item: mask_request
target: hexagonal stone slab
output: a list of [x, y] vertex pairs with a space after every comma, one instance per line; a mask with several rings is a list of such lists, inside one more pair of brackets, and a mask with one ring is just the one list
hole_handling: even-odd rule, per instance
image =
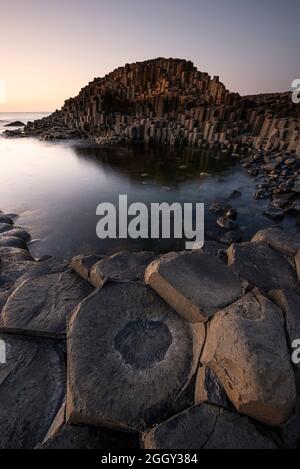
[[289, 419], [296, 402], [296, 394], [295, 377], [291, 363], [291, 355], [288, 350], [285, 333], [283, 315], [279, 308], [256, 289], [222, 311], [216, 314], [207, 326], [207, 338], [200, 361], [214, 371], [231, 401], [239, 412], [247, 415], [270, 426], [277, 426], [284, 423]]
[[185, 449], [189, 450], [196, 449], [277, 449], [276, 445], [271, 438], [259, 432], [255, 425], [247, 418], [215, 406], [203, 404], [186, 410], [166, 422], [143, 434], [142, 438], [144, 449], [153, 449], [176, 450]]
[[125, 449], [127, 450], [138, 449], [138, 436], [95, 427], [69, 425], [65, 421], [64, 414], [65, 406], [63, 406], [52, 425], [44, 440], [41, 445], [38, 445], [38, 449], [73, 449], [77, 450], [82, 449], [97, 449], [118, 450]]
[[18, 287], [11, 295], [5, 305], [0, 316], [0, 329], [10, 332], [25, 333], [50, 337], [62, 337], [66, 335], [66, 323], [69, 316], [77, 305], [87, 296], [92, 292], [92, 287], [86, 282], [71, 272], [59, 273], [30, 278], [22, 283]]
[[5, 449], [27, 449], [34, 448], [38, 442], [42, 441], [62, 404], [65, 394], [65, 379], [66, 373], [64, 357], [55, 344], [51, 341], [0, 334], [0, 339], [5, 341], [6, 347], [6, 364], [0, 364], [0, 448]]
[[143, 278], [146, 267], [152, 262], [155, 257], [155, 254], [151, 252], [133, 252], [123, 251], [111, 256], [105, 258], [97, 263], [91, 268], [89, 281], [97, 288], [101, 287], [109, 280], [120, 282], [125, 282], [132, 281]]
[[68, 360], [69, 366], [68, 379], [67, 414], [69, 422], [135, 431], [140, 431], [168, 417], [174, 411], [174, 404], [187, 388], [197, 368], [200, 353], [205, 337], [204, 325], [192, 326], [184, 321], [150, 289], [138, 283], [128, 284], [109, 284], [102, 290], [97, 291], [82, 302], [70, 320], [68, 334]]
[[274, 226], [260, 231], [252, 238], [252, 242], [262, 242], [267, 244], [275, 250], [284, 255], [292, 257], [296, 256], [297, 252], [300, 248], [300, 235], [291, 235], [278, 226]]
[[287, 288], [298, 288], [296, 275], [294, 270], [287, 260], [277, 252], [272, 249], [264, 243], [258, 242], [234, 244], [227, 250], [228, 260], [228, 265], [232, 267], [240, 276], [255, 286], [266, 292], [274, 289]]
[[93, 255], [87, 256], [83, 255], [79, 255], [79, 256], [74, 257], [71, 262], [71, 266], [74, 271], [85, 280], [90, 280], [90, 272], [92, 267], [104, 257]]
[[240, 280], [236, 274], [216, 257], [200, 251], [194, 252], [170, 253], [162, 256], [151, 264], [147, 269], [145, 275], [145, 281], [152, 288], [179, 314], [188, 321], [194, 323], [206, 321], [223, 307], [233, 302], [242, 295], [242, 289]]

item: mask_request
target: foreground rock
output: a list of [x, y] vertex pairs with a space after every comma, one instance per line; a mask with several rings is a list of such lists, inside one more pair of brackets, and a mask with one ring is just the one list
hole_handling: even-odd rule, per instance
[[0, 316], [0, 328], [5, 331], [19, 333], [26, 333], [34, 335], [41, 335], [49, 337], [63, 337], [66, 333], [66, 323], [69, 316], [76, 306], [87, 296], [91, 293], [92, 287], [86, 282], [78, 278], [75, 274], [68, 272], [56, 273], [39, 277], [33, 277], [26, 280], [15, 290], [9, 298]]
[[8, 449], [27, 449], [34, 448], [45, 436], [58, 410], [62, 404], [65, 393], [65, 377], [66, 373], [64, 359], [54, 343], [50, 341], [1, 334], [0, 339], [5, 341], [6, 347], [6, 364], [0, 364], [0, 447]]
[[163, 449], [167, 450], [194, 449], [278, 449], [271, 438], [261, 433], [249, 419], [227, 411], [217, 407], [203, 404], [188, 409], [153, 429], [143, 435], [143, 445], [145, 449]]
[[294, 258], [300, 248], [300, 236], [290, 235], [280, 227], [274, 226], [260, 231], [252, 238], [252, 242], [262, 242], [267, 244], [275, 250], [284, 255]]
[[232, 270], [225, 265], [217, 258], [202, 252], [198, 252], [171, 253], [162, 256], [151, 264], [147, 269], [145, 275], [145, 281], [152, 288], [179, 314], [192, 323], [206, 321], [211, 317], [220, 309], [236, 300], [242, 293], [241, 284], [238, 278]]
[[200, 353], [205, 337], [204, 325], [191, 326], [183, 321], [178, 315], [153, 292], [145, 286], [137, 284], [111, 284], [91, 295], [78, 307], [69, 324], [68, 339], [68, 360], [69, 366], [68, 379], [67, 416], [69, 422], [134, 431], [140, 431], [168, 417], [176, 411], [176, 401], [187, 387], [197, 368]]
[[286, 341], [283, 316], [280, 310], [257, 290], [255, 290], [217, 314], [208, 325], [206, 342], [201, 360], [206, 365], [214, 371], [224, 388], [228, 396], [238, 411], [268, 425], [273, 426], [282, 424], [288, 420], [296, 402], [295, 376], [292, 369], [290, 355]]
[[84, 279], [90, 281], [90, 272], [92, 267], [102, 259], [104, 258], [100, 256], [91, 255], [91, 256], [80, 255], [75, 257], [74, 257], [71, 262], [71, 266], [74, 271], [80, 276]]
[[69, 425], [65, 421], [65, 406], [63, 406], [55, 420], [41, 445], [38, 446], [38, 449], [44, 449], [48, 450], [59, 449], [73, 449], [77, 450], [81, 449], [98, 450], [104, 449], [109, 450], [134, 449], [138, 449], [138, 438], [133, 435], [107, 430], [109, 429], [101, 429], [94, 427]]
[[105, 258], [97, 263], [91, 268], [89, 278], [91, 284], [97, 288], [101, 287], [108, 281], [127, 282], [143, 278], [146, 267], [152, 262], [155, 257], [154, 253], [150, 252], [132, 252], [124, 251]]
[[34, 261], [28, 252], [22, 249], [16, 248], [7, 248], [2, 247], [0, 250], [0, 288], [7, 290], [12, 287], [15, 283], [28, 269], [34, 265]]
[[265, 292], [275, 289], [286, 288], [291, 288], [298, 289], [296, 273], [287, 260], [264, 243], [259, 242], [232, 244], [227, 251], [228, 259], [228, 265], [232, 267], [240, 276], [245, 279], [253, 285], [258, 287]]

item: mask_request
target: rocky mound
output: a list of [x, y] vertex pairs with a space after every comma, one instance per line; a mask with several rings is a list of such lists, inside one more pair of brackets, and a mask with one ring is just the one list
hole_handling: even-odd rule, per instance
[[[241, 97], [237, 94], [228, 92], [217, 76], [212, 78], [206, 73], [197, 70], [192, 62], [179, 59], [158, 58], [153, 60], [124, 65], [102, 78], [96, 78], [80, 91], [77, 97], [67, 100], [61, 110], [57, 111], [48, 117], [28, 124], [25, 129], [25, 135], [39, 136], [47, 140], [80, 137], [88, 137], [100, 144], [111, 144], [136, 141], [149, 143], [174, 145], [179, 144], [201, 147], [214, 146], [236, 150], [240, 147], [252, 145], [258, 147], [300, 152], [299, 126], [300, 118], [299, 106], [292, 102], [291, 93], [287, 93]], [[16, 136], [16, 132], [10, 134], [8, 130], [7, 135]]]

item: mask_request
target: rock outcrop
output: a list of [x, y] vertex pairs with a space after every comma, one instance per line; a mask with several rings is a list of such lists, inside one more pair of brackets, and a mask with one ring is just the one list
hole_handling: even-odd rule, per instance
[[199, 72], [192, 62], [179, 59], [158, 58], [153, 60], [126, 65], [101, 78], [96, 78], [80, 91], [79, 96], [67, 100], [61, 110], [44, 119], [27, 124], [24, 135], [37, 135], [49, 140], [82, 136], [90, 137], [99, 144], [112, 144], [122, 142], [142, 141], [174, 145], [179, 144], [198, 146], [214, 145], [236, 150], [239, 146], [250, 145], [258, 148], [286, 150], [300, 154], [299, 123], [300, 116], [299, 107], [291, 101], [291, 93], [271, 94], [242, 97], [235, 93], [230, 93], [215, 75], [212, 79], [207, 73]]

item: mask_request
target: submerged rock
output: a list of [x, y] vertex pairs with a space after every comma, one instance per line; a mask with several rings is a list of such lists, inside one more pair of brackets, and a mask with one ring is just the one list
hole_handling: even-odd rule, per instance
[[192, 323], [207, 321], [211, 317], [220, 309], [236, 300], [242, 293], [240, 280], [234, 272], [220, 261], [217, 257], [206, 254], [200, 251], [193, 252], [171, 253], [162, 256], [153, 262], [147, 269], [145, 273], [145, 281], [152, 288], [179, 314]]
[[259, 431], [253, 423], [247, 418], [220, 408], [206, 404], [202, 404], [188, 409], [177, 415], [166, 422], [143, 434], [142, 439], [144, 449], [178, 450], [185, 449], [189, 450], [196, 449], [278, 449], [273, 440]]
[[201, 360], [204, 364], [214, 371], [231, 401], [239, 412], [271, 426], [277, 426], [286, 422], [289, 418], [296, 403], [296, 395], [295, 376], [292, 368], [290, 356], [286, 341], [283, 315], [277, 306], [265, 297], [257, 290], [255, 290], [215, 315], [208, 325], [207, 332], [207, 338]]
[[138, 283], [128, 284], [109, 284], [103, 290], [98, 290], [81, 303], [73, 315], [69, 325], [68, 336], [68, 360], [69, 364], [67, 406], [67, 417], [69, 422], [134, 431], [141, 431], [156, 423], [160, 422], [175, 412], [174, 403], [189, 385], [198, 365], [200, 353], [205, 337], [205, 329], [203, 325], [191, 326], [182, 319], [150, 289]]

